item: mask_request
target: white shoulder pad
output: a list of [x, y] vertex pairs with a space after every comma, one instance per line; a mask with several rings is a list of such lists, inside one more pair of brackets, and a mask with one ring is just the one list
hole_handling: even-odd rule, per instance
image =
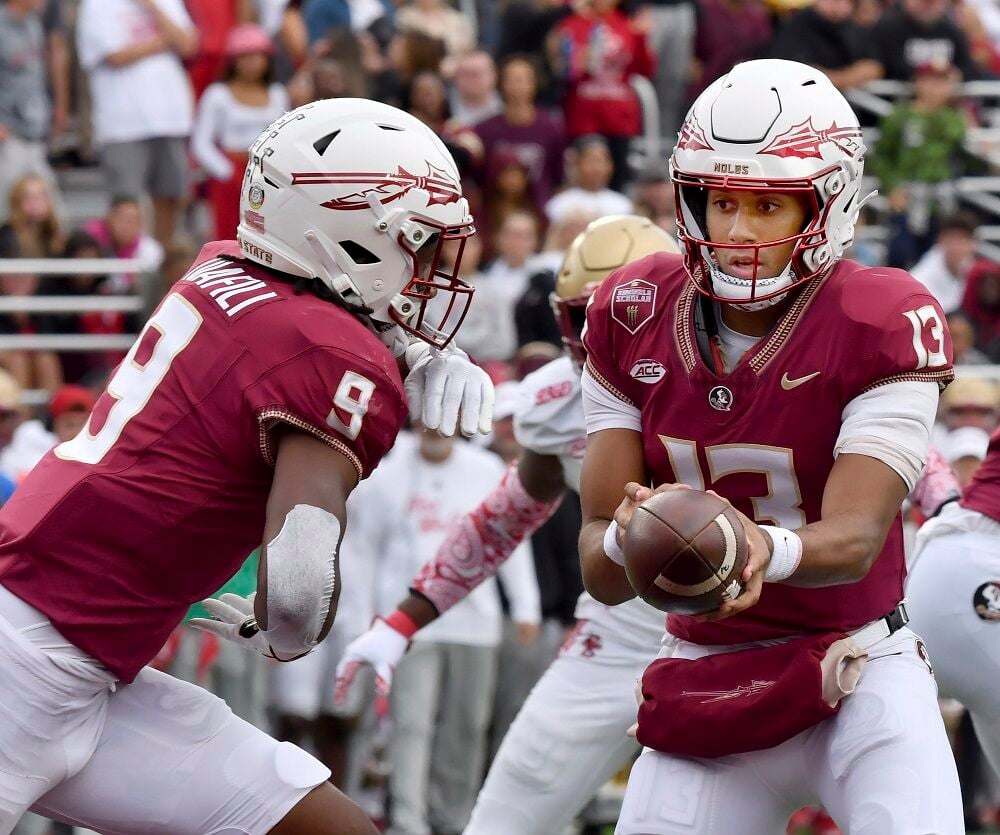
[[515, 437], [521, 446], [536, 453], [560, 456], [582, 457], [586, 436], [586, 424], [582, 405], [580, 372], [567, 355], [548, 363], [523, 379], [519, 385], [518, 398], [514, 419]]

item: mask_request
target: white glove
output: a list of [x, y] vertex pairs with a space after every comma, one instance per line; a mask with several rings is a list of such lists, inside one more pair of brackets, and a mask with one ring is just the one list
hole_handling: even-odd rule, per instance
[[393, 670], [405, 654], [410, 640], [379, 617], [369, 630], [348, 644], [342, 658], [337, 666], [334, 694], [334, 705], [345, 706], [359, 671], [365, 666], [371, 666], [375, 673], [376, 694], [381, 697], [387, 696], [390, 689]]
[[268, 657], [281, 661], [289, 661], [302, 656], [284, 659], [276, 655], [271, 648], [266, 631], [261, 630], [257, 625], [254, 609], [255, 591], [246, 598], [232, 593], [223, 594], [220, 599], [209, 598], [200, 603], [215, 618], [194, 618], [188, 623], [195, 628], [215, 634], [219, 637], [233, 642], [247, 649], [255, 650]]
[[465, 352], [457, 348], [450, 347], [442, 351], [422, 342], [413, 342], [405, 352], [406, 365], [410, 370], [405, 380], [405, 386], [411, 417], [422, 422], [426, 427], [446, 436], [453, 435], [461, 416], [460, 427], [463, 435], [488, 434], [491, 430], [495, 394], [492, 382], [485, 371], [472, 363]]

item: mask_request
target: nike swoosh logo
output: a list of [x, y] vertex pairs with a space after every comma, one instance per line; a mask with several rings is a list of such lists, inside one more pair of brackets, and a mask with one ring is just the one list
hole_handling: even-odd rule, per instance
[[818, 371], [801, 377], [795, 378], [789, 378], [787, 372], [784, 373], [780, 381], [781, 387], [785, 390], [791, 390], [801, 385], [818, 376], [822, 372]]

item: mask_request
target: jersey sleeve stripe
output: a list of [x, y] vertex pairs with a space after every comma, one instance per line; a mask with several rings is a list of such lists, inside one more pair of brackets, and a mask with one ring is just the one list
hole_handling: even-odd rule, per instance
[[936, 382], [942, 391], [955, 377], [953, 368], [949, 368], [933, 371], [914, 371], [904, 372], [888, 376], [868, 384], [859, 394], [863, 394], [876, 388], [893, 383], [910, 381], [923, 382]]
[[342, 441], [329, 434], [322, 431], [313, 425], [287, 412], [277, 409], [266, 409], [258, 414], [260, 449], [265, 462], [272, 467], [275, 463], [275, 452], [270, 438], [268, 422], [281, 422], [308, 433], [317, 438], [346, 457], [353, 465], [357, 471], [360, 480], [364, 477], [362, 462], [355, 452]]
[[615, 397], [624, 403], [634, 408], [637, 408], [636, 404], [629, 398], [609, 382], [606, 378], [596, 367], [588, 356], [586, 366], [588, 371], [595, 381]]

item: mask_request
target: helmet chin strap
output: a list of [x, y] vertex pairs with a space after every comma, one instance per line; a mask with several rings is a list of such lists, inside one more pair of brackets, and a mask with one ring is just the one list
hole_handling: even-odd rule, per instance
[[[742, 301], [731, 294], [734, 289], [744, 289], [747, 280], [726, 274], [719, 266], [714, 258], [708, 258], [708, 264], [713, 289], [720, 301], [739, 310], [752, 312], [766, 309], [786, 299], [787, 293], [781, 293], [770, 298], [758, 301]], [[776, 289], [792, 283], [795, 277], [790, 260], [781, 273], [770, 279], [764, 279], [774, 284]]]

